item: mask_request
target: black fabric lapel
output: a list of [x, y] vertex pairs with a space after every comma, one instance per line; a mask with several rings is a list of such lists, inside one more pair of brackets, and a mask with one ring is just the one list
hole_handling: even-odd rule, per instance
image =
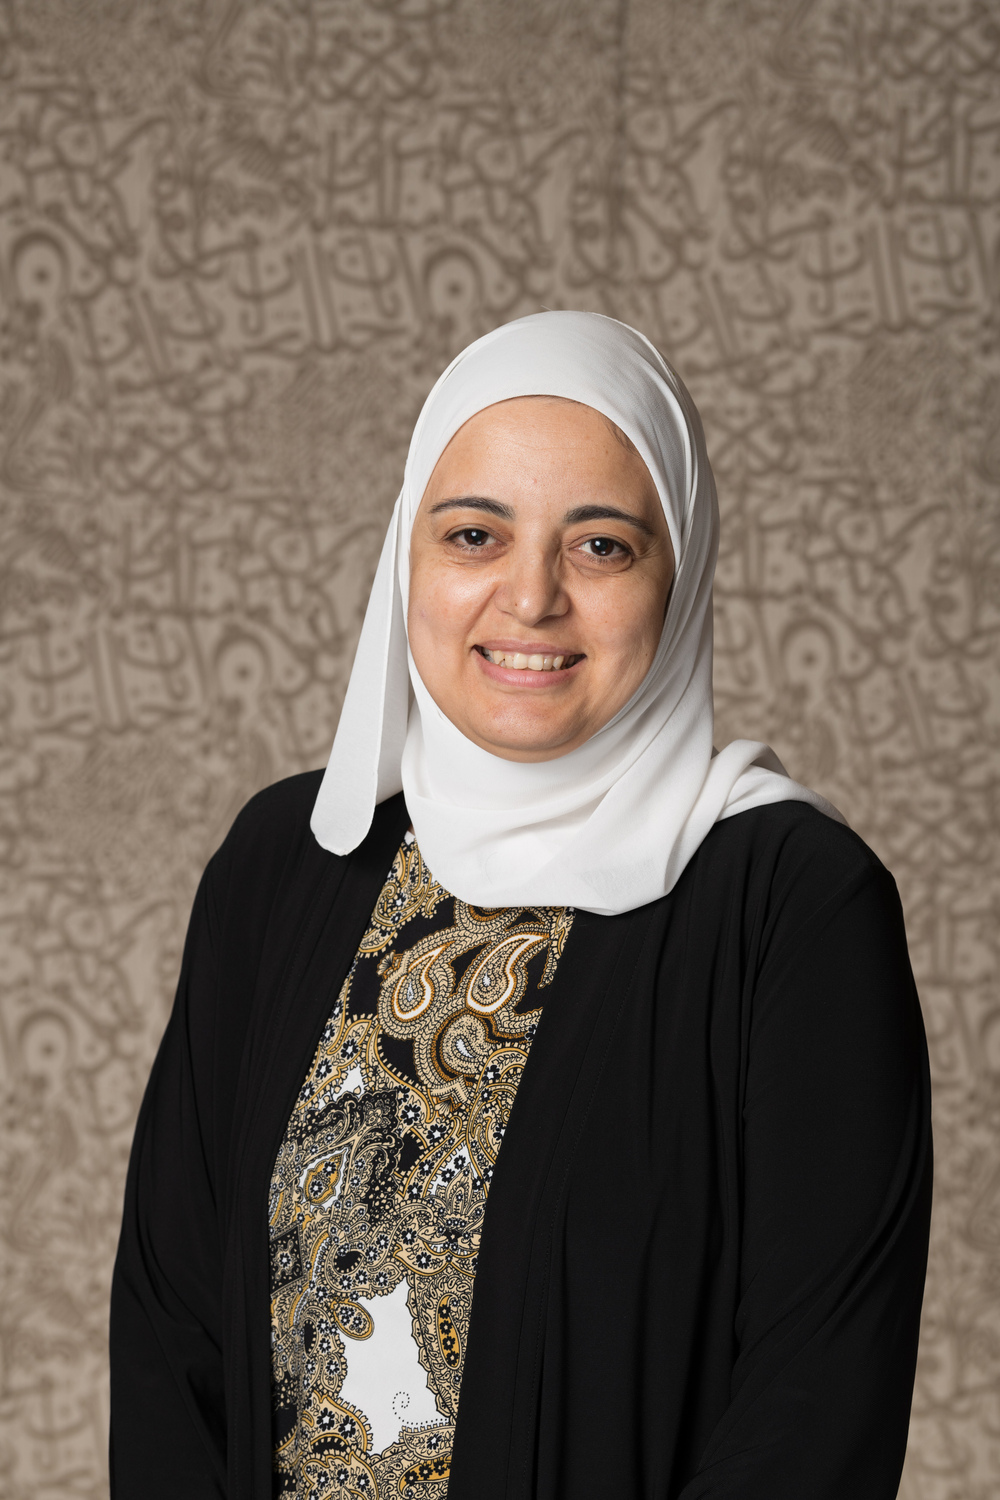
[[567, 1173], [611, 1050], [610, 1044], [654, 908], [644, 908], [612, 918], [577, 912], [515, 1099], [489, 1193], [476, 1279], [448, 1495], [450, 1500], [517, 1500], [531, 1494], [540, 1366], [552, 1230], [563, 1197]]
[[409, 822], [401, 794], [377, 806], [371, 830], [363, 844], [346, 859], [325, 853], [309, 836], [272, 923], [276, 934], [296, 932], [293, 944], [278, 936], [262, 963], [254, 1000], [254, 1017], [237, 1116], [242, 1119], [242, 1152], [235, 1169], [233, 1207], [226, 1250], [225, 1290], [229, 1377], [227, 1392], [230, 1445], [230, 1494], [233, 1500], [269, 1500], [272, 1487], [269, 1288], [267, 1197], [274, 1162], [293, 1104], [339, 990], [352, 963], [391, 862]]

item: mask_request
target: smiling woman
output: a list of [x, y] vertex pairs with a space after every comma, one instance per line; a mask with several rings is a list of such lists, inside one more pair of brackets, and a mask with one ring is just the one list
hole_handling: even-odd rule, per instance
[[824, 799], [791, 780], [766, 745], [742, 740], [713, 751], [711, 606], [719, 518], [699, 417], [677, 375], [640, 333], [595, 314], [545, 313], [502, 327], [464, 351], [436, 383], [417, 422], [328, 768], [272, 786], [246, 807], [201, 882], [174, 1009], [136, 1129], [113, 1298], [113, 1489], [117, 1500], [295, 1497], [442, 1500], [893, 1500], [903, 1461], [926, 1252], [931, 1168], [926, 1051], [893, 879]]

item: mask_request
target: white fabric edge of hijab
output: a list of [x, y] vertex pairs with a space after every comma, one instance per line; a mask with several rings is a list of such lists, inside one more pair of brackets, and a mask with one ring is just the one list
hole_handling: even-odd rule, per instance
[[[717, 754], [712, 747], [712, 586], [719, 529], [714, 485], [697, 410], [676, 374], [645, 336], [611, 318], [591, 313], [545, 312], [504, 325], [467, 347], [442, 373], [424, 403], [412, 435], [402, 484], [382, 549], [330, 758], [313, 809], [311, 828], [321, 847], [343, 856], [363, 842], [378, 803], [403, 790], [423, 857], [442, 887], [472, 904], [489, 907], [544, 905], [571, 906], [609, 916], [667, 895], [715, 821], [781, 800], [804, 801], [838, 822], [845, 819], [827, 800], [790, 779], [774, 752], [763, 742], [736, 739]], [[420, 679], [407, 646], [404, 595], [408, 590], [409, 533], [423, 492], [443, 449], [468, 418], [499, 401], [530, 395], [558, 396], [588, 404], [616, 422], [641, 452], [663, 502], [677, 566], [660, 645], [646, 678], [629, 703], [584, 745], [551, 762], [509, 762], [474, 745], [437, 708]]]

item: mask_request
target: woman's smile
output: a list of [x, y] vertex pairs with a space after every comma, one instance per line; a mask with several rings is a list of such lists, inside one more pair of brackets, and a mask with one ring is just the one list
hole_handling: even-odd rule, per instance
[[541, 688], [552, 687], [567, 681], [571, 670], [585, 660], [585, 654], [547, 644], [530, 643], [492, 642], [477, 645], [474, 649], [485, 664], [484, 670], [491, 669], [488, 674], [494, 681], [507, 682], [516, 687]]

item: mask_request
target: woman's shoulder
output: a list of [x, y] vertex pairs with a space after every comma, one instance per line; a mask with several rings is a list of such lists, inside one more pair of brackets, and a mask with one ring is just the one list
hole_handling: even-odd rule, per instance
[[242, 806], [231, 827], [228, 837], [238, 843], [251, 842], [258, 839], [294, 839], [309, 829], [309, 821], [323, 775], [322, 770], [311, 770], [284, 778], [258, 791]]
[[[238, 881], [250, 880], [256, 885], [269, 880], [287, 880], [292, 872], [306, 881], [314, 880], [332, 862], [342, 861], [344, 857], [327, 852], [318, 842], [311, 828], [311, 816], [324, 772], [320, 770], [303, 772], [273, 783], [251, 797], [237, 815], [212, 863], [235, 875]], [[371, 845], [382, 858], [382, 844], [401, 837], [406, 821], [401, 794], [376, 806], [371, 828], [358, 853], [361, 858]]]
[[322, 775], [322, 771], [310, 771], [285, 778], [255, 793], [241, 808], [206, 868], [203, 885], [211, 906], [235, 899], [238, 904], [287, 879], [289, 869], [322, 854], [310, 830], [310, 816]]
[[282, 863], [298, 848], [305, 852], [314, 841], [310, 826], [310, 817], [322, 776], [322, 771], [310, 771], [288, 777], [267, 786], [250, 797], [237, 814], [209, 867], [244, 869], [249, 865], [267, 866], [277, 860]]
[[789, 800], [768, 804], [733, 815], [715, 824], [699, 850], [702, 878], [722, 877], [724, 872], [728, 883], [740, 871], [746, 883], [756, 886], [766, 885], [772, 894], [798, 893], [801, 897], [827, 898], [837, 890], [850, 890], [861, 884], [894, 885], [892, 877], [873, 850], [854, 830], [806, 803]]
[[902, 909], [895, 881], [873, 850], [852, 829], [807, 804], [787, 801], [747, 810], [716, 824], [700, 848], [694, 886], [687, 892], [690, 909], [708, 927], [725, 943], [727, 934], [745, 945], [746, 960], [760, 973], [766, 962], [775, 973], [792, 960], [813, 965], [821, 958], [831, 973], [841, 973], [845, 984], [854, 983], [859, 965], [873, 973], [895, 976], [909, 997], [912, 990]]

